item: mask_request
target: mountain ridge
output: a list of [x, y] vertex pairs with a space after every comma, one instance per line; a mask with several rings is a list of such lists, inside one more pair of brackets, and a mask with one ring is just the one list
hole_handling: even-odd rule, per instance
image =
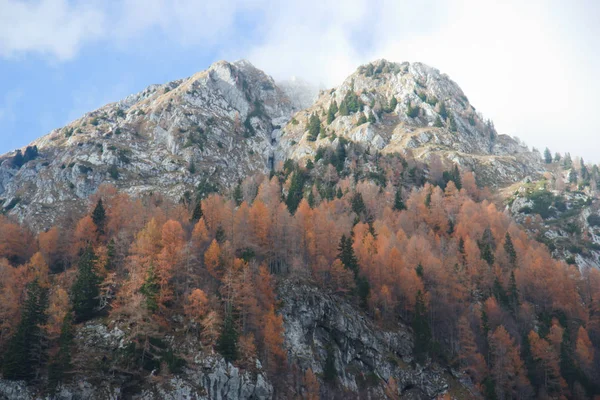
[[[315, 102], [307, 109], [299, 109], [311, 89], [306, 87], [287, 93], [270, 77], [245, 60], [233, 62], [219, 61], [190, 77], [148, 87], [140, 92], [85, 114], [80, 118], [33, 141], [29, 146], [36, 146], [40, 153], [38, 161], [17, 170], [10, 168], [9, 155], [0, 156], [0, 203], [6, 211], [23, 221], [31, 220], [38, 229], [50, 226], [53, 221], [38, 221], [43, 212], [39, 206], [67, 202], [70, 208], [81, 199], [87, 198], [103, 182], [111, 182], [132, 194], [148, 193], [154, 189], [179, 199], [188, 191], [209, 180], [221, 187], [229, 187], [248, 174], [279, 168], [287, 158], [299, 160], [314, 155], [319, 145], [337, 145], [333, 135], [360, 143], [376, 151], [391, 153], [409, 149], [420, 159], [428, 161], [435, 155], [449, 165], [456, 163], [481, 175], [483, 183], [493, 186], [510, 183], [541, 172], [536, 156], [511, 138], [495, 134], [495, 130], [478, 116], [459, 86], [437, 70], [420, 63], [392, 63], [382, 60], [361, 66], [337, 88], [321, 91]], [[327, 127], [328, 137], [309, 142], [306, 136], [309, 114], [319, 111], [322, 124], [327, 125], [322, 115], [334, 95], [339, 102], [352, 89], [359, 93], [364, 114], [378, 113], [375, 122], [354, 126], [361, 111], [338, 117]], [[439, 113], [435, 103], [438, 96], [448, 103], [444, 126], [435, 127]], [[397, 97], [397, 107], [381, 115], [381, 109], [391, 97]], [[406, 115], [408, 102], [421, 111], [414, 119]], [[457, 132], [450, 133], [447, 118], [455, 118]], [[29, 199], [35, 210], [14, 204]], [[295, 93], [304, 98], [293, 100], [289, 96]]]

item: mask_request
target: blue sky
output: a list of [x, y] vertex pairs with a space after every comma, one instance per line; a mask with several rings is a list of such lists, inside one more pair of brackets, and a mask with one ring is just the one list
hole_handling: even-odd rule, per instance
[[598, 108], [600, 53], [596, 38], [600, 36], [600, 6], [594, 1], [532, 0], [528, 1], [460, 0], [348, 0], [344, 2], [329, 0], [281, 1], [269, 0], [223, 0], [219, 2], [195, 0], [27, 0], [0, 0], [0, 154], [20, 147], [91, 110], [140, 90], [149, 85], [186, 77], [221, 59], [233, 60], [246, 58], [277, 79], [299, 76], [318, 84], [335, 85], [362, 63], [380, 58], [396, 61], [422, 61], [447, 73], [461, 86], [471, 101], [485, 116], [493, 119], [499, 132], [518, 136], [530, 145], [583, 156], [587, 160], [599, 162], [600, 115]]

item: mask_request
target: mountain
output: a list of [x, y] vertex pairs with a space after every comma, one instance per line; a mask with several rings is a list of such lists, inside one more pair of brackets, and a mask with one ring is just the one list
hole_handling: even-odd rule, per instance
[[[280, 126], [286, 122], [295, 108], [294, 102], [275, 83], [271, 78], [244, 60], [235, 63], [217, 62], [208, 69], [189, 78], [160, 85], [153, 85], [141, 92], [116, 103], [106, 105], [33, 142], [30, 146], [37, 146], [37, 158], [18, 169], [11, 162], [12, 155], [3, 156], [0, 168], [0, 203], [20, 220], [29, 222], [38, 229], [50, 226], [62, 215], [81, 208], [82, 202], [104, 182], [109, 182], [131, 194], [158, 192], [178, 200], [188, 191], [203, 184], [219, 188], [229, 186], [244, 177], [258, 171], [268, 172]], [[44, 212], [51, 207], [52, 213]]]
[[279, 83], [246, 61], [218, 62], [189, 78], [155, 86], [91, 112], [0, 160], [0, 399], [338, 399], [353, 398], [426, 399], [591, 398], [600, 394], [600, 265], [600, 215], [597, 191], [600, 169], [568, 155], [547, 156], [496, 130], [492, 122], [483, 118], [451, 78], [424, 64], [378, 60], [361, 66], [338, 87], [320, 90], [299, 79]]
[[[389, 154], [410, 149], [416, 158], [427, 161], [436, 156], [476, 172], [481, 184], [492, 186], [506, 185], [543, 172], [540, 157], [512, 138], [497, 134], [492, 124], [483, 120], [457, 85], [437, 70], [418, 63], [395, 64], [382, 60], [361, 67], [337, 88], [320, 92], [313, 104], [302, 110], [316, 91], [310, 85], [297, 79], [281, 85], [246, 61], [215, 63], [207, 70], [185, 79], [150, 87], [117, 103], [109, 104], [31, 143], [37, 150], [36, 159], [17, 168], [11, 163], [14, 153], [0, 157], [0, 203], [6, 212], [38, 229], [46, 229], [73, 209], [83, 210], [81, 202], [106, 181], [131, 194], [159, 192], [178, 201], [188, 191], [231, 188], [239, 180], [256, 172], [267, 172], [287, 159], [301, 160], [314, 155], [320, 145], [337, 145], [336, 136], [364, 145], [369, 150]], [[340, 105], [346, 96], [354, 91], [362, 94], [354, 101], [361, 106], [327, 124], [327, 111], [334, 100]], [[310, 141], [307, 131], [309, 116], [317, 115], [324, 132], [314, 141]], [[374, 121], [356, 126], [361, 115], [375, 117]], [[409, 102], [416, 114], [413, 118], [407, 115]], [[393, 97], [397, 103], [393, 110], [388, 107]], [[442, 126], [435, 126], [438, 118]]]
[[[314, 155], [319, 146], [338, 137], [365, 144], [368, 149], [386, 154], [410, 149], [416, 157], [427, 161], [436, 156], [477, 172], [478, 177], [483, 185], [498, 186], [513, 183], [526, 177], [539, 175], [543, 171], [539, 155], [530, 151], [518, 141], [506, 135], [499, 135], [490, 121], [485, 121], [470, 103], [458, 85], [437, 70], [420, 63], [391, 63], [382, 59], [361, 67], [344, 81], [339, 87], [321, 92], [314, 105], [295, 114], [293, 121], [284, 127], [281, 143], [284, 156], [299, 159]], [[312, 114], [318, 117], [323, 127], [323, 133], [313, 142], [305, 132]], [[343, 102], [355, 104], [345, 115], [338, 116], [327, 124], [327, 114], [333, 102], [339, 107]], [[364, 116], [363, 124], [359, 119]], [[356, 97], [350, 96], [359, 93]]]

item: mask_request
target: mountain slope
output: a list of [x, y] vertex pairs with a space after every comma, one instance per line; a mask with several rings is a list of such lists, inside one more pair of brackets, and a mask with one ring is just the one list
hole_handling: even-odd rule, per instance
[[[589, 398], [600, 393], [600, 303], [594, 294], [600, 290], [600, 269], [580, 269], [562, 260], [587, 238], [595, 257], [596, 224], [593, 184], [600, 173], [568, 165], [570, 186], [563, 185], [566, 171], [511, 138], [497, 134], [492, 124], [477, 114], [455, 82], [426, 65], [378, 61], [361, 67], [339, 87], [324, 91], [304, 110], [312, 89], [298, 83], [279, 85], [245, 61], [235, 63], [219, 62], [188, 79], [152, 86], [140, 93], [104, 107], [32, 143], [26, 150], [1, 158], [0, 191], [4, 216], [0, 216], [0, 368], [0, 398], [213, 398], [250, 399], [325, 398], [456, 399], [477, 398]], [[578, 233], [573, 220], [585, 219], [591, 228]], [[545, 238], [564, 238], [569, 242], [553, 249]], [[33, 227], [34, 232], [14, 222], [15, 218]]]
[[[430, 160], [433, 155], [475, 171], [483, 185], [501, 186], [520, 180], [529, 175], [538, 175], [543, 171], [539, 155], [509, 136], [498, 135], [492, 123], [484, 120], [470, 103], [458, 85], [437, 70], [420, 63], [392, 63], [382, 59], [360, 67], [337, 88], [322, 92], [314, 105], [296, 114], [293, 121], [284, 127], [281, 145], [284, 156], [299, 159], [314, 155], [317, 148], [339, 137], [364, 144], [373, 151], [385, 153], [401, 152], [409, 148], [418, 159]], [[328, 113], [334, 101], [338, 109], [344, 101], [359, 104], [345, 116], [339, 110], [331, 123], [327, 123]], [[314, 113], [320, 120], [324, 131], [312, 142], [307, 129], [310, 117]], [[349, 94], [357, 94], [354, 100]]]
[[[299, 80], [283, 83], [281, 89], [272, 79], [246, 61], [233, 63], [217, 62], [208, 69], [189, 78], [150, 87], [119, 102], [107, 105], [33, 142], [30, 146], [37, 146], [38, 157], [17, 169], [11, 161], [13, 154], [0, 157], [0, 204], [6, 212], [38, 229], [47, 228], [66, 214], [67, 210], [82, 209], [80, 202], [94, 192], [101, 183], [108, 182], [131, 194], [158, 192], [178, 200], [186, 194], [230, 187], [243, 177], [277, 168], [288, 158], [301, 159], [314, 155], [318, 146], [336, 145], [335, 137], [342, 137], [363, 145], [368, 149], [385, 153], [410, 151], [416, 158], [429, 161], [438, 155], [447, 167], [455, 163], [476, 172], [480, 184], [495, 186], [505, 185], [542, 172], [538, 155], [508, 136], [500, 135], [476, 113], [459, 87], [439, 71], [419, 63], [396, 64], [381, 60], [361, 67], [337, 88], [321, 92], [314, 104], [300, 112], [297, 107], [308, 104], [313, 88]], [[333, 100], [340, 104], [349, 93], [355, 93], [356, 110], [343, 117], [339, 111], [331, 124], [327, 124], [327, 113]], [[313, 142], [308, 139], [308, 122], [312, 114], [318, 115], [324, 132]], [[356, 126], [361, 114], [372, 121]], [[394, 109], [389, 109], [392, 98], [396, 99]], [[409, 105], [415, 114], [408, 117]]]
[[[142, 92], [89, 113], [61, 129], [56, 130], [32, 143], [38, 150], [38, 158], [16, 169], [7, 155], [0, 159], [0, 203], [5, 209], [12, 203], [10, 213], [38, 228], [48, 227], [68, 210], [81, 208], [82, 200], [94, 192], [101, 183], [109, 182], [129, 193], [138, 195], [157, 191], [177, 200], [200, 185], [215, 187], [226, 187], [255, 172], [269, 172], [272, 153], [272, 137], [277, 136], [278, 127], [288, 120], [294, 108], [291, 101], [272, 79], [244, 60], [235, 63], [219, 62], [212, 65], [209, 69], [186, 79], [149, 87]], [[52, 213], [45, 212], [52, 207]]]

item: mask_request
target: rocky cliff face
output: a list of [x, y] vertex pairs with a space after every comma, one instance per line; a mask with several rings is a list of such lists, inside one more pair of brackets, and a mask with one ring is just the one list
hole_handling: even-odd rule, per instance
[[[385, 398], [384, 389], [392, 376], [398, 384], [398, 396], [403, 399], [433, 399], [444, 393], [475, 398], [478, 392], [471, 392], [468, 384], [460, 382], [464, 377], [433, 363], [417, 365], [412, 358], [412, 332], [406, 326], [400, 325], [392, 329], [381, 330], [352, 305], [339, 296], [327, 294], [310, 285], [285, 281], [279, 287], [285, 331], [285, 344], [289, 363], [302, 370], [312, 369], [320, 381], [324, 398], [354, 398]], [[259, 359], [253, 371], [243, 370], [228, 363], [219, 355], [204, 352], [191, 334], [179, 336], [169, 345], [177, 351], [177, 355], [189, 361], [182, 372], [167, 378], [150, 373], [146, 376], [137, 376], [121, 367], [123, 354], [129, 343], [129, 331], [115, 327], [109, 328], [102, 323], [92, 321], [80, 327], [76, 334], [74, 357], [77, 372], [70, 384], [60, 386], [53, 395], [36, 392], [22, 383], [0, 380], [0, 399], [12, 400], [47, 399], [57, 400], [78, 399], [108, 399], [131, 398], [147, 400], [162, 399], [206, 399], [217, 400], [270, 399], [274, 396], [272, 379], [263, 371]], [[322, 375], [329, 351], [333, 359], [336, 373], [334, 382], [325, 383]]]
[[[474, 170], [482, 184], [501, 186], [541, 173], [540, 157], [512, 138], [497, 134], [492, 124], [484, 121], [458, 86], [438, 70], [419, 63], [396, 64], [381, 60], [361, 67], [337, 88], [320, 92], [315, 101], [316, 89], [300, 80], [284, 82], [279, 86], [268, 76], [245, 61], [215, 63], [207, 70], [188, 78], [161, 85], [153, 85], [141, 92], [87, 114], [63, 128], [55, 130], [31, 144], [38, 148], [38, 156], [22, 166], [14, 166], [11, 153], [0, 158], [0, 209], [39, 229], [47, 228], [63, 215], [83, 207], [84, 201], [101, 183], [108, 182], [131, 194], [159, 192], [178, 200], [187, 192], [227, 189], [243, 177], [256, 172], [267, 173], [288, 158], [301, 160], [314, 155], [319, 146], [336, 145], [341, 137], [360, 143], [370, 150], [388, 153], [410, 150], [416, 157], [428, 161], [435, 155]], [[335, 101], [339, 107], [348, 94], [356, 94], [354, 101], [358, 108], [345, 115], [340, 111], [328, 125], [327, 118], [328, 107]], [[319, 117], [324, 130], [315, 141], [308, 140], [308, 120], [314, 114]], [[367, 122], [358, 124], [361, 115]]]
[[[449, 371], [435, 364], [418, 365], [412, 358], [413, 339], [409, 328], [401, 325], [393, 329], [383, 330], [377, 327], [365, 316], [356, 311], [356, 308], [336, 296], [328, 295], [317, 289], [304, 285], [296, 285], [289, 283], [282, 285], [281, 292], [285, 294], [281, 311], [284, 318], [286, 344], [289, 359], [303, 370], [310, 369], [318, 375], [323, 376], [327, 358], [331, 357], [337, 373], [336, 382], [343, 390], [363, 398], [385, 398], [385, 386], [393, 377], [403, 398], [420, 399], [431, 399], [447, 392], [451, 381], [457, 380]], [[328, 398], [336, 398], [334, 393], [323, 393]], [[462, 390], [468, 393], [468, 387], [461, 387]]]

